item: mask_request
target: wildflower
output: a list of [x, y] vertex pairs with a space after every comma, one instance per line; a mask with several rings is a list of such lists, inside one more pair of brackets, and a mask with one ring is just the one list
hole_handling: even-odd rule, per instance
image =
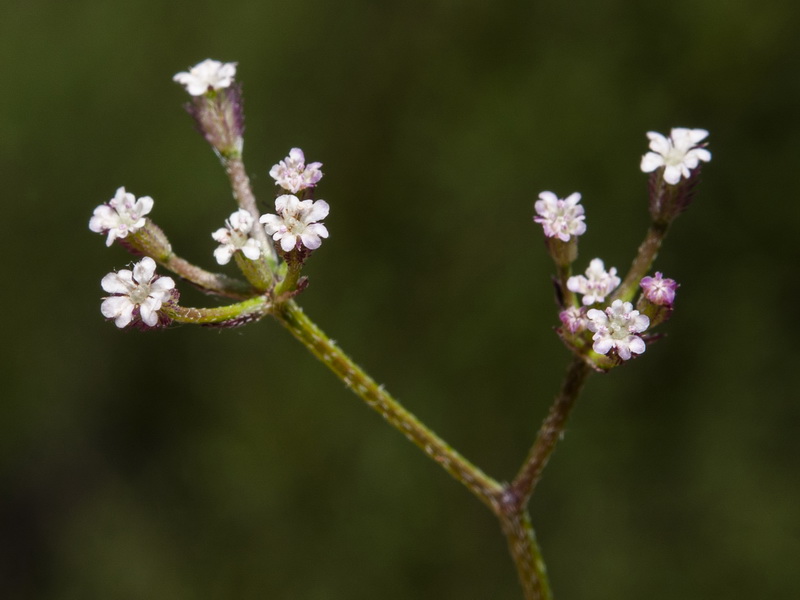
[[557, 237], [564, 242], [568, 242], [571, 236], [579, 236], [586, 231], [584, 208], [580, 203], [581, 195], [576, 192], [563, 199], [559, 199], [553, 192], [546, 191], [539, 193], [539, 200], [535, 202], [534, 207], [539, 216], [534, 217], [533, 221], [542, 224], [546, 237]]
[[673, 128], [668, 138], [656, 132], [648, 132], [647, 135], [650, 140], [649, 146], [652, 151], [645, 154], [641, 161], [641, 170], [647, 173], [652, 172], [659, 168], [664, 167], [663, 179], [667, 184], [676, 185], [682, 178], [689, 178], [691, 171], [699, 165], [700, 161], [707, 162], [711, 160], [711, 153], [702, 145], [697, 144], [708, 136], [708, 131], [701, 129]]
[[559, 313], [559, 318], [567, 331], [574, 334], [583, 331], [586, 327], [587, 319], [582, 309], [572, 306], [571, 306]]
[[594, 340], [593, 348], [596, 353], [607, 355], [613, 348], [622, 360], [629, 360], [633, 354], [642, 354], [646, 348], [644, 340], [636, 334], [642, 332], [649, 327], [649, 318], [633, 308], [632, 304], [618, 299], [603, 311], [596, 309], [590, 309], [587, 313], [588, 321], [587, 326], [589, 330], [595, 332], [592, 339]]
[[606, 295], [610, 294], [621, 282], [621, 280], [617, 275], [617, 270], [613, 267], [607, 272], [601, 259], [596, 258], [591, 261], [589, 266], [585, 272], [585, 276], [581, 275], [570, 277], [567, 281], [567, 287], [571, 292], [583, 294], [582, 303], [587, 306], [596, 303], [604, 301]]
[[154, 203], [153, 199], [148, 196], [142, 197], [137, 200], [133, 194], [126, 192], [124, 187], [119, 187], [114, 197], [107, 203], [99, 206], [95, 209], [89, 223], [90, 230], [99, 233], [108, 234], [106, 245], [111, 246], [116, 238], [124, 238], [129, 234], [134, 233], [145, 226], [146, 220], [144, 216], [151, 211]]
[[654, 304], [662, 306], [670, 306], [674, 303], [675, 295], [678, 285], [674, 279], [664, 279], [661, 272], [656, 272], [654, 277], [643, 277], [640, 283], [644, 295], [648, 300]]
[[180, 72], [173, 77], [173, 81], [177, 82], [185, 86], [188, 93], [193, 96], [199, 96], [204, 94], [209, 90], [219, 90], [231, 86], [236, 72], [236, 63], [223, 63], [211, 59], [207, 59], [190, 68], [190, 72]]
[[261, 255], [261, 247], [258, 240], [249, 236], [255, 222], [248, 210], [240, 209], [234, 212], [226, 222], [226, 227], [218, 229], [212, 234], [212, 238], [221, 244], [213, 253], [219, 265], [226, 265], [236, 251], [241, 251], [244, 256], [251, 260], [257, 260]]
[[292, 148], [286, 158], [273, 166], [269, 173], [272, 178], [276, 180], [276, 184], [288, 191], [294, 194], [303, 189], [314, 187], [323, 176], [321, 169], [323, 163], [315, 162], [305, 165], [305, 159], [303, 151], [299, 148]]
[[325, 226], [319, 222], [329, 214], [329, 205], [323, 200], [312, 201], [308, 200], [300, 201], [295, 195], [283, 195], [276, 198], [275, 205], [277, 214], [266, 214], [261, 216], [260, 220], [265, 226], [266, 233], [272, 237], [274, 241], [279, 242], [284, 252], [289, 252], [300, 243], [311, 251], [321, 246], [321, 238], [327, 238], [329, 234]]
[[138, 263], [134, 264], [132, 271], [125, 269], [107, 274], [101, 281], [102, 288], [112, 296], [106, 297], [101, 305], [101, 312], [107, 319], [114, 319], [117, 327], [123, 328], [134, 322], [142, 322], [151, 328], [159, 324], [160, 317], [167, 318], [163, 315], [158, 315], [162, 305], [176, 297], [175, 284], [172, 278], [155, 276], [156, 261], [149, 257], [145, 257]]

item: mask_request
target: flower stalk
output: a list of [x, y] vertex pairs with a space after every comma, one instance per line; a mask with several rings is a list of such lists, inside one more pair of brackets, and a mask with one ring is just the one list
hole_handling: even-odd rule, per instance
[[[584, 275], [572, 275], [572, 266], [578, 255], [578, 238], [588, 231], [579, 192], [560, 199], [553, 192], [543, 191], [534, 205], [534, 221], [542, 226], [546, 247], [555, 264], [558, 314], [561, 325], [555, 331], [573, 354], [560, 389], [513, 481], [502, 484], [461, 455], [380, 386], [307, 316], [294, 299], [308, 282], [301, 272], [306, 261], [330, 235], [322, 221], [329, 215], [329, 203], [312, 197], [322, 176], [321, 162], [306, 163], [302, 149], [293, 147], [269, 172], [283, 192], [275, 200], [275, 213], [260, 214], [242, 158], [244, 121], [241, 87], [234, 79], [237, 63], [223, 63], [209, 59], [174, 77], [193, 98], [187, 107], [202, 135], [222, 161], [239, 209], [211, 237], [219, 244], [213, 254], [219, 265], [236, 264], [246, 281], [207, 271], [174, 254], [167, 236], [148, 216], [155, 202], [148, 196], [137, 198], [120, 186], [112, 199], [94, 209], [88, 228], [105, 236], [107, 247], [116, 242], [142, 259], [131, 268], [109, 273], [100, 282], [107, 295], [101, 305], [101, 314], [121, 328], [155, 329], [177, 323], [231, 328], [272, 315], [358, 397], [477, 497], [498, 519], [513, 559], [526, 600], [553, 600], [550, 585], [527, 507], [592, 370], [606, 372], [644, 353], [654, 336], [642, 332], [665, 321], [673, 311], [677, 282], [658, 273], [646, 278], [673, 220], [691, 204], [701, 164], [712, 158], [703, 141], [709, 132], [698, 129], [674, 128], [668, 137], [649, 131], [650, 151], [641, 160], [640, 170], [650, 174], [649, 185], [651, 224], [623, 281], [612, 266], [607, 272], [602, 259], [593, 259]], [[155, 273], [157, 263], [206, 292], [239, 301], [225, 306], [198, 308], [181, 306], [173, 278]], [[642, 288], [635, 310], [632, 300]]]
[[552, 454], [565, 429], [567, 421], [578, 397], [591, 371], [591, 367], [583, 360], [576, 356], [572, 360], [569, 366], [560, 391], [550, 409], [549, 413], [540, 427], [535, 441], [530, 450], [521, 468], [511, 485], [515, 497], [520, 506], [526, 506], [535, 489]]
[[609, 297], [610, 301], [619, 299], [625, 302], [630, 302], [638, 291], [640, 281], [648, 272], [655, 260], [668, 231], [669, 224], [662, 222], [654, 222], [650, 226], [625, 277], [620, 285]]
[[[240, 208], [246, 210], [253, 218], [254, 222], [258, 224], [261, 214], [258, 209], [256, 199], [253, 193], [249, 178], [246, 172], [243, 160], [239, 156], [222, 161], [233, 191], [233, 196]], [[277, 264], [277, 257], [272, 243], [268, 238], [266, 233], [262, 227], [255, 227], [252, 235], [261, 243], [264, 255], [270, 267], [270, 271], [274, 271]]]
[[502, 486], [461, 455], [421, 422], [369, 376], [340, 349], [327, 335], [308, 318], [294, 300], [288, 300], [275, 307], [273, 314], [278, 321], [348, 387], [371, 408], [377, 412], [390, 424], [441, 466], [480, 500], [496, 512], [497, 499], [502, 493]]
[[177, 322], [202, 325], [237, 326], [258, 320], [269, 314], [273, 305], [267, 296], [257, 296], [242, 302], [225, 306], [210, 308], [196, 308], [177, 306], [166, 310], [167, 315]]

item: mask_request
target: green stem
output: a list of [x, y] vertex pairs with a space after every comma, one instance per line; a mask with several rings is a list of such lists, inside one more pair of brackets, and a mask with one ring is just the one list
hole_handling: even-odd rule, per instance
[[272, 242], [268, 237], [263, 226], [259, 223], [260, 215], [257, 205], [243, 161], [240, 156], [226, 157], [223, 162], [230, 181], [234, 196], [239, 206], [250, 213], [255, 223], [252, 235], [261, 243], [265, 258], [270, 267], [273, 272], [278, 260]]
[[[308, 318], [292, 299], [275, 306], [272, 313], [284, 326], [358, 396], [457, 480], [464, 485], [496, 515], [506, 538], [527, 600], [551, 600], [552, 596], [545, 568], [526, 506], [529, 496], [522, 497], [514, 485], [501, 485], [462, 456], [423, 424], [387, 392], [383, 387], [378, 385]], [[579, 365], [588, 369], [580, 360]]]
[[536, 486], [547, 463], [563, 433], [570, 413], [579, 394], [592, 368], [582, 358], [575, 356], [569, 366], [562, 387], [547, 416], [540, 428], [535, 441], [523, 465], [511, 486], [514, 492], [514, 496], [522, 509], [526, 506]]
[[648, 229], [645, 238], [641, 244], [628, 272], [622, 283], [608, 299], [609, 304], [618, 298], [627, 302], [632, 300], [638, 289], [638, 284], [647, 273], [652, 265], [667, 233], [669, 224], [664, 222], [653, 222]]
[[209, 272], [172, 253], [157, 261], [162, 265], [184, 279], [192, 283], [205, 292], [236, 299], [250, 298], [256, 292], [250, 284], [224, 275]]
[[234, 259], [239, 269], [248, 281], [260, 292], [264, 292], [270, 288], [272, 281], [272, 275], [267, 266], [267, 262], [260, 257], [256, 260], [252, 260], [248, 258], [238, 250], [234, 255]]
[[500, 484], [462, 456], [422, 423], [370, 377], [356, 364], [321, 330], [308, 318], [294, 301], [290, 300], [277, 306], [273, 314], [283, 325], [357, 395], [371, 408], [378, 412], [396, 429], [422, 450], [492, 510], [495, 514], [499, 514], [499, 499], [504, 491]]
[[567, 282], [572, 273], [571, 265], [560, 265], [556, 264], [557, 274], [557, 278], [563, 297], [563, 308], [565, 308], [578, 305], [577, 299], [575, 294], [567, 288]]
[[284, 277], [276, 287], [274, 294], [275, 299], [279, 299], [285, 294], [289, 294], [297, 290], [299, 280], [301, 275], [303, 264], [302, 260], [297, 260], [296, 256], [293, 257], [294, 251], [285, 257], [286, 272]]
[[527, 509], [520, 507], [517, 501], [513, 500], [508, 513], [504, 513], [499, 517], [502, 529], [506, 537], [512, 557], [514, 561], [526, 600], [552, 600], [552, 595], [545, 567]]
[[218, 324], [235, 326], [260, 319], [270, 312], [272, 307], [270, 299], [265, 296], [258, 296], [235, 304], [211, 308], [196, 308], [177, 306], [172, 307], [164, 306], [164, 312], [174, 320], [178, 322], [206, 325]]

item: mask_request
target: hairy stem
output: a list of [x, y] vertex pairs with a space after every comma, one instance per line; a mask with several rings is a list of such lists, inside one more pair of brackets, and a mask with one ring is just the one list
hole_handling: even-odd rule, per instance
[[294, 301], [290, 300], [277, 305], [273, 314], [282, 324], [343, 382], [371, 408], [378, 412], [394, 427], [461, 483], [497, 515], [499, 510], [498, 502], [503, 492], [502, 486], [462, 456], [422, 423], [370, 377], [356, 364], [321, 330], [308, 318]]
[[256, 199], [252, 191], [249, 178], [246, 172], [243, 161], [240, 156], [224, 158], [224, 165], [229, 178], [235, 199], [241, 208], [248, 211], [254, 219], [255, 225], [253, 231], [253, 235], [261, 244], [268, 261], [274, 269], [277, 262], [277, 258], [272, 241], [268, 237], [263, 227], [259, 224], [260, 213], [258, 209]]
[[251, 298], [256, 292], [250, 284], [221, 274], [212, 273], [201, 268], [172, 253], [158, 261], [165, 267], [196, 286], [204, 292], [237, 299]]
[[178, 322], [205, 325], [238, 325], [260, 319], [270, 312], [272, 306], [270, 299], [266, 296], [258, 296], [236, 304], [211, 308], [195, 308], [179, 306], [171, 307], [165, 306], [164, 311], [174, 320]]
[[275, 307], [273, 314], [281, 323], [358, 396], [457, 480], [463, 484], [497, 516], [517, 569], [526, 600], [551, 600], [552, 596], [546, 574], [545, 568], [526, 506], [528, 497], [522, 498], [513, 485], [502, 486], [462, 456], [423, 424], [411, 413], [400, 405], [383, 387], [378, 385], [308, 318], [294, 301], [288, 300]]
[[507, 507], [499, 517], [502, 530], [506, 537], [512, 557], [516, 566], [519, 578], [526, 600], [552, 600], [552, 595], [544, 564], [527, 509], [519, 504], [517, 499], [513, 498], [513, 492], [509, 488], [505, 497], [511, 500]]
[[655, 259], [668, 230], [669, 225], [664, 222], [653, 222], [648, 229], [645, 238], [641, 244], [628, 272], [622, 283], [609, 298], [609, 303], [617, 299], [630, 302], [638, 290], [638, 285], [642, 277], [646, 275]]
[[572, 408], [592, 368], [582, 358], [575, 356], [569, 366], [562, 387], [539, 430], [535, 441], [521, 469], [511, 485], [514, 496], [522, 509], [526, 506], [557, 443], [562, 435]]

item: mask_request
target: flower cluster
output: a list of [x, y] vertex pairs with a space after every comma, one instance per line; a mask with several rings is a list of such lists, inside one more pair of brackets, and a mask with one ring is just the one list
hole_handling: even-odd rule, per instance
[[132, 323], [141, 323], [149, 327], [155, 327], [166, 322], [165, 317], [159, 313], [162, 305], [177, 300], [177, 292], [172, 278], [155, 276], [156, 263], [151, 257], [144, 257], [141, 261], [135, 264], [132, 270], [124, 269], [117, 272], [107, 274], [101, 281], [102, 288], [111, 295], [105, 298], [101, 305], [101, 313], [108, 319], [114, 319], [116, 327], [125, 328]]
[[[592, 259], [584, 274], [572, 275], [572, 266], [578, 255], [578, 239], [587, 229], [584, 207], [580, 204], [581, 196], [577, 191], [563, 199], [548, 191], [541, 192], [534, 204], [534, 221], [542, 226], [548, 251], [558, 270], [555, 280], [560, 324], [556, 331], [570, 349], [600, 370], [606, 370], [645, 351], [647, 339], [641, 334], [647, 329], [663, 322], [671, 315], [678, 283], [657, 272], [652, 276], [645, 276], [644, 272], [653, 261], [669, 225], [690, 204], [697, 179], [694, 175], [702, 162], [710, 162], [711, 156], [704, 142], [709, 133], [702, 129], [673, 128], [668, 137], [654, 132], [647, 132], [650, 150], [641, 158], [641, 171], [652, 173], [649, 184], [649, 210], [653, 226], [624, 282], [613, 266], [608, 271], [600, 258]], [[635, 309], [632, 302], [639, 287], [641, 291]]]
[[568, 242], [571, 236], [578, 236], [583, 234], [586, 230], [584, 207], [580, 205], [581, 195], [576, 192], [563, 199], [559, 199], [553, 192], [544, 191], [539, 194], [539, 200], [535, 202], [534, 207], [538, 215], [533, 221], [542, 225], [546, 236], [551, 238], [556, 237], [564, 242]]
[[323, 163], [315, 162], [306, 165], [303, 151], [299, 148], [292, 148], [285, 159], [272, 166], [269, 174], [275, 180], [277, 185], [294, 194], [304, 189], [314, 187], [319, 182], [323, 175], [321, 168]]
[[[275, 199], [275, 214], [259, 214], [241, 156], [244, 126], [241, 86], [235, 81], [236, 64], [207, 59], [172, 77], [193, 97], [185, 107], [195, 120], [200, 132], [224, 164], [240, 207], [211, 236], [218, 244], [213, 254], [218, 265], [228, 265], [233, 257], [244, 279], [209, 272], [175, 255], [165, 234], [148, 216], [155, 202], [148, 196], [137, 198], [120, 186], [112, 199], [96, 208], [89, 222], [90, 230], [105, 235], [107, 247], [118, 240], [126, 250], [144, 257], [131, 268], [107, 274], [100, 283], [108, 295], [101, 304], [101, 313], [121, 328], [133, 325], [144, 328], [162, 326], [171, 321], [226, 326], [237, 325], [263, 317], [279, 301], [299, 292], [306, 284], [300, 274], [304, 262], [329, 234], [322, 221], [329, 213], [329, 205], [323, 200], [302, 199], [295, 194], [316, 186], [322, 177], [321, 162], [306, 164], [303, 150], [293, 147], [287, 157], [269, 170], [279, 186], [291, 192]], [[207, 293], [242, 301], [231, 305], [212, 308], [186, 308], [178, 305], [178, 295], [173, 278], [155, 275], [157, 262]], [[285, 264], [280, 264], [270, 241], [283, 250]]]
[[255, 221], [248, 211], [240, 208], [226, 220], [226, 227], [219, 229], [212, 233], [212, 238], [221, 245], [213, 253], [219, 265], [226, 265], [238, 250], [247, 258], [254, 261], [261, 257], [261, 246], [258, 240], [250, 236]]
[[592, 338], [594, 342], [593, 347], [594, 351], [603, 355], [608, 354], [613, 348], [622, 360], [629, 360], [633, 354], [642, 354], [645, 350], [645, 341], [637, 334], [646, 330], [649, 325], [649, 318], [634, 310], [632, 304], [618, 299], [604, 310], [594, 309], [588, 310], [587, 315], [588, 320], [587, 328], [594, 333]]
[[215, 91], [227, 88], [232, 85], [236, 72], [236, 63], [225, 63], [207, 58], [193, 67], [187, 72], [180, 72], [173, 77], [173, 81], [184, 85], [188, 93], [193, 96], [200, 96], [211, 90]]
[[277, 214], [266, 214], [261, 216], [260, 221], [265, 225], [266, 233], [279, 243], [284, 252], [289, 252], [294, 249], [300, 244], [310, 250], [318, 249], [321, 244], [321, 238], [328, 238], [327, 228], [319, 222], [329, 214], [329, 205], [323, 200], [313, 201], [309, 199], [301, 201], [294, 195], [281, 195], [274, 201]]
[[94, 211], [89, 223], [90, 230], [98, 233], [107, 234], [106, 245], [110, 247], [117, 238], [124, 238], [145, 226], [146, 221], [145, 217], [152, 209], [154, 202], [152, 198], [148, 196], [141, 197], [137, 200], [133, 194], [126, 192], [125, 187], [119, 187], [115, 195], [108, 203], [98, 206]]
[[[241, 159], [244, 125], [241, 86], [235, 81], [236, 64], [207, 59], [173, 77], [193, 98], [187, 106], [199, 129], [225, 165], [240, 206], [211, 236], [218, 244], [213, 254], [218, 265], [228, 265], [233, 257], [245, 281], [210, 273], [175, 256], [165, 235], [147, 216], [155, 204], [149, 196], [137, 198], [120, 186], [113, 198], [95, 209], [88, 228], [106, 236], [107, 247], [119, 239], [128, 250], [146, 256], [131, 269], [105, 275], [101, 286], [110, 295], [102, 302], [101, 313], [122, 328], [134, 324], [152, 328], [173, 319], [204, 323], [244, 322], [267, 314], [269, 304], [290, 297], [303, 289], [305, 278], [300, 276], [303, 263], [330, 233], [322, 222], [331, 211], [327, 201], [313, 199], [313, 191], [323, 176], [322, 162], [307, 163], [303, 150], [294, 146], [268, 173], [285, 193], [275, 199], [275, 212], [260, 215]], [[588, 230], [581, 193], [575, 192], [561, 199], [552, 191], [542, 191], [534, 203], [534, 222], [542, 226], [546, 246], [557, 267], [556, 287], [560, 321], [559, 334], [571, 350], [603, 371], [646, 350], [645, 330], [666, 320], [672, 312], [678, 283], [659, 272], [645, 277], [670, 223], [690, 202], [697, 179], [694, 175], [701, 163], [712, 159], [704, 141], [709, 133], [702, 129], [673, 128], [668, 136], [648, 131], [649, 151], [641, 158], [640, 169], [649, 174], [650, 214], [654, 226], [624, 282], [613, 266], [607, 270], [601, 258], [592, 259], [584, 274], [572, 275], [579, 239]], [[210, 293], [244, 300], [243, 305], [208, 309], [187, 309], [178, 306], [174, 279], [155, 275], [156, 261]], [[634, 310], [637, 285], [642, 289]], [[270, 242], [283, 253], [278, 258]], [[602, 359], [588, 349], [610, 358]]]
[[643, 172], [650, 173], [660, 168], [664, 168], [663, 177], [664, 181], [671, 185], [677, 185], [682, 178], [689, 179], [692, 170], [698, 167], [700, 162], [708, 162], [712, 159], [710, 152], [698, 144], [708, 136], [708, 131], [701, 129], [673, 128], [668, 138], [657, 132], [648, 132], [647, 136], [650, 140], [649, 146], [651, 151], [645, 154], [642, 158], [640, 167]]
[[567, 281], [567, 287], [570, 291], [583, 295], [582, 303], [587, 306], [604, 301], [606, 296], [619, 286], [621, 280], [617, 275], [617, 270], [613, 267], [608, 271], [605, 270], [604, 263], [601, 259], [596, 258], [591, 261], [584, 275], [572, 276]]

